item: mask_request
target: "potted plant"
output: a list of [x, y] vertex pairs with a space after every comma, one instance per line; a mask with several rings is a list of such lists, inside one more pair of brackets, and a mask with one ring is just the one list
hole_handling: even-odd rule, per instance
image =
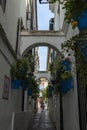
[[[79, 77], [81, 78], [82, 82], [82, 87], [87, 86], [87, 66], [86, 68], [87, 64], [87, 32], [85, 29], [85, 31], [80, 33], [80, 34], [73, 37], [69, 40], [68, 40], [63, 43], [62, 44], [62, 48], [63, 52], [67, 52], [69, 55], [72, 51], [75, 53], [73, 53], [75, 57], [76, 61], [76, 68], [77, 74], [79, 71]], [[69, 51], [70, 49], [70, 52]]]
[[53, 2], [59, 1], [62, 5], [63, 3], [63, 9], [65, 9], [65, 19], [68, 23], [72, 23], [73, 26], [78, 26], [79, 30], [81, 31], [85, 29], [87, 29], [87, 1], [86, 0], [82, 1], [84, 0], [63, 0], [61, 3], [61, 0], [50, 0]]
[[60, 83], [56, 83], [55, 85], [54, 83], [54, 87], [53, 85], [54, 89], [53, 93], [56, 95], [59, 93], [61, 85]]
[[72, 78], [72, 73], [69, 71], [63, 71], [65, 72], [61, 73], [61, 79], [63, 80], [68, 78]]
[[52, 90], [51, 92], [49, 85], [46, 89], [46, 98], [51, 98], [52, 96]]
[[61, 59], [61, 56], [59, 57], [49, 64], [49, 71], [51, 72], [52, 80], [56, 81], [54, 80], [56, 80], [57, 72], [60, 68], [61, 66], [61, 61], [60, 63]]
[[[27, 79], [29, 72], [32, 74], [33, 70], [34, 72], [35, 59], [33, 55], [32, 54], [28, 54], [30, 55], [27, 55], [27, 57], [23, 57], [19, 59], [17, 59], [17, 61], [11, 66], [10, 75], [11, 73], [12, 83], [13, 83], [12, 86], [13, 88], [17, 87], [15, 88], [19, 88], [20, 84], [22, 87], [26, 87], [27, 86], [26, 81], [27, 83]], [[32, 77], [31, 75], [29, 76]]]
[[17, 89], [18, 89], [21, 84], [22, 87], [26, 87], [26, 83], [28, 68], [28, 62], [26, 58], [20, 58], [22, 59], [17, 59], [17, 60], [12, 66], [10, 72], [12, 80], [12, 88]]
[[70, 91], [72, 87], [73, 89], [73, 78], [71, 70], [71, 62], [69, 57], [70, 56], [66, 57], [61, 61], [61, 66], [62, 64], [63, 72], [61, 69], [61, 83], [60, 92], [65, 93], [69, 91], [69, 89]]

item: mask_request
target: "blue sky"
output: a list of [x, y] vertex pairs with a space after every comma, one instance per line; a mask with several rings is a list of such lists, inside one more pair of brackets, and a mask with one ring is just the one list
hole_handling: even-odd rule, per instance
[[49, 48], [45, 47], [39, 47], [38, 53], [40, 58], [40, 70], [45, 71], [46, 70], [46, 66], [47, 56], [47, 49]]
[[50, 17], [51, 19], [54, 15], [49, 9], [49, 4], [39, 4], [38, 0], [37, 3], [38, 8], [37, 6], [38, 16], [38, 29], [41, 30], [48, 30], [49, 28], [49, 23]]
[[[39, 4], [39, 2], [37, 2], [37, 6], [38, 16], [38, 30], [49, 30], [49, 22], [50, 18], [51, 18], [55, 15], [52, 13], [51, 12], [49, 9], [49, 4]], [[39, 47], [39, 51], [38, 51], [40, 59], [40, 70], [42, 70], [42, 71], [46, 70], [46, 66], [47, 56], [47, 47]]]

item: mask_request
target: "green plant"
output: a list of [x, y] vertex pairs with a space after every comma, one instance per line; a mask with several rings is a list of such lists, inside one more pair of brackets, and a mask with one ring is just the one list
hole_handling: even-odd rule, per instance
[[17, 60], [11, 67], [10, 73], [13, 80], [14, 79], [23, 79], [27, 78], [27, 73], [29, 72], [33, 72], [34, 71], [35, 61], [35, 57], [31, 54], [30, 54], [26, 57], [25, 57], [18, 59]]
[[86, 10], [87, 10], [87, 1], [85, 0], [63, 0], [61, 3], [61, 0], [50, 0], [53, 2], [59, 1], [62, 5], [63, 3], [63, 9], [65, 9], [65, 19], [68, 23], [72, 23], [72, 22], [74, 19], [75, 18], [82, 14], [83, 11]]
[[50, 87], [48, 86], [47, 85], [45, 94], [46, 98], [48, 98], [52, 97], [52, 93], [50, 91]]
[[61, 66], [61, 61], [60, 63], [61, 59], [60, 57], [56, 59], [51, 63], [50, 63], [49, 67], [49, 71], [50, 71], [53, 78], [54, 79], [56, 79], [56, 74], [58, 70], [59, 70]]
[[81, 51], [78, 45], [78, 41], [83, 43], [84, 45], [84, 41], [87, 41], [87, 31], [86, 30], [80, 33], [80, 34], [75, 36], [74, 38], [73, 36], [70, 40], [64, 41], [66, 42], [62, 43], [62, 47], [63, 53], [66, 52], [67, 52], [69, 55], [71, 51], [72, 52], [73, 50], [76, 61], [76, 69], [78, 73], [79, 71], [79, 78], [81, 82], [82, 83], [80, 83], [83, 88], [85, 86], [86, 88], [87, 84], [87, 66], [86, 68], [87, 64], [87, 60], [86, 62]]
[[34, 71], [35, 61], [35, 56], [31, 54], [29, 54], [27, 58], [28, 58], [28, 67], [30, 72], [33, 72]]
[[28, 70], [28, 60], [25, 58], [20, 58], [22, 59], [17, 59], [17, 60], [12, 66], [10, 72], [12, 79], [26, 79], [27, 74]]
[[54, 94], [58, 95], [57, 94], [59, 93], [61, 85], [59, 84], [61, 83], [58, 83], [54, 85]]
[[63, 54], [66, 53], [69, 55], [72, 49], [73, 52], [74, 50], [75, 52], [75, 45], [77, 40], [81, 39], [81, 36], [80, 38], [81, 35], [77, 35], [73, 37], [68, 40], [63, 42], [61, 45], [62, 52]]
[[69, 78], [72, 78], [72, 73], [69, 71], [63, 71], [65, 72], [61, 73], [61, 76], [62, 80]]
[[47, 87], [42, 90], [43, 99], [44, 101], [47, 100]]
[[28, 87], [32, 92], [33, 97], [37, 97], [39, 93], [39, 84], [38, 84], [36, 79], [35, 79], [34, 75], [28, 75], [27, 79]]

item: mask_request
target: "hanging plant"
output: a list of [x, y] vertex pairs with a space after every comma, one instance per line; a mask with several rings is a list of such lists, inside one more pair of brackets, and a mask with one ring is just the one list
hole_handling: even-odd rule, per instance
[[46, 98], [51, 98], [52, 96], [53, 87], [52, 90], [50, 85], [49, 84], [46, 88], [46, 90], [45, 94]]
[[34, 71], [35, 61], [35, 56], [31, 54], [29, 54], [27, 58], [28, 58], [28, 64], [29, 72], [33, 72]]
[[32, 93], [32, 97], [35, 98], [38, 96], [39, 92], [39, 85], [35, 79], [34, 75], [28, 75], [27, 80], [28, 84], [28, 88]]
[[61, 56], [56, 59], [51, 63], [50, 64], [49, 70], [51, 73], [53, 80], [56, 80], [57, 72], [60, 68], [61, 66]]
[[72, 73], [69, 71], [63, 71], [65, 72], [61, 73], [61, 79], [63, 80], [68, 78], [72, 78]]
[[[83, 31], [83, 32], [78, 35], [77, 34], [74, 38], [73, 36], [70, 40], [65, 41], [62, 45], [63, 53], [65, 52], [69, 54], [70, 54], [72, 50], [74, 53], [74, 55], [76, 59], [76, 70], [79, 71], [79, 77], [81, 78], [82, 82], [82, 87], [85, 86], [87, 86], [87, 66], [86, 68], [87, 64], [87, 58], [85, 58], [87, 53], [85, 49], [87, 49], [86, 45], [87, 45], [86, 43], [87, 39], [87, 31]], [[81, 42], [81, 46], [80, 44]]]
[[[72, 23], [73, 28], [74, 27], [78, 26], [80, 30], [85, 29], [86, 28], [87, 30], [87, 21], [86, 23], [87, 19], [87, 1], [86, 0], [82, 1], [84, 0], [51, 0], [52, 3], [53, 1], [53, 3], [57, 1], [61, 4], [63, 5], [63, 9], [65, 10], [65, 18], [66, 22], [71, 23]], [[82, 20], [83, 18], [83, 22]]]
[[12, 79], [26, 79], [27, 74], [28, 70], [28, 60], [25, 58], [20, 58], [22, 59], [17, 59], [16, 63], [13, 64], [11, 68], [10, 72]]
[[[34, 70], [35, 63], [34, 56], [31, 54], [30, 53], [27, 57], [23, 57], [19, 59], [17, 59], [17, 60], [11, 67], [10, 72], [12, 80], [12, 88], [15, 88], [13, 89], [17, 88], [16, 89], [20, 87], [19, 86], [23, 87], [25, 89], [27, 85], [27, 81], [28, 83], [27, 78], [29, 72], [33, 72]], [[26, 84], [25, 82], [26, 80]]]

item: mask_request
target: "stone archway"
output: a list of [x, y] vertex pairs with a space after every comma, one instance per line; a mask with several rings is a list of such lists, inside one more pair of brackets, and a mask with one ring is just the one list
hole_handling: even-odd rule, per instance
[[50, 81], [50, 72], [42, 71], [37, 71], [39, 72], [34, 72], [34, 77], [35, 75], [37, 80], [41, 78], [44, 78], [48, 80], [49, 83]]
[[65, 33], [64, 35], [63, 31], [57, 32], [59, 31], [31, 31], [29, 32], [25, 30], [24, 29], [21, 33], [20, 49], [20, 53], [22, 56], [25, 51], [26, 50], [35, 46], [35, 45], [40, 46], [50, 46], [56, 49], [58, 53], [59, 52], [61, 51], [61, 42], [62, 44], [65, 40]]

